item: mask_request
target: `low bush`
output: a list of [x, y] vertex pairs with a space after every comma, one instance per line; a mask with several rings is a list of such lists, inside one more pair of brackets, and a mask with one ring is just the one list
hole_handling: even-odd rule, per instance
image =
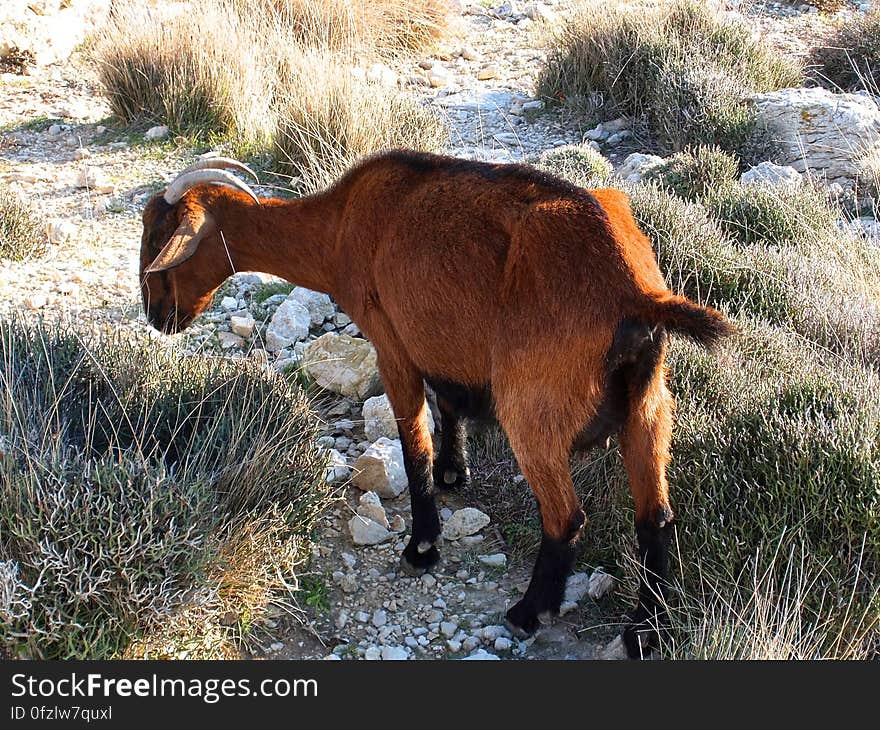
[[702, 197], [702, 201], [713, 216], [721, 225], [741, 246], [759, 243], [772, 246], [802, 248], [808, 247], [836, 232], [838, 222], [843, 216], [843, 209], [821, 188], [812, 184], [775, 186], [767, 184], [742, 185], [736, 182], [710, 187]]
[[567, 145], [546, 151], [534, 160], [535, 166], [553, 174], [564, 178], [581, 187], [588, 188], [595, 188], [607, 183], [613, 171], [613, 166], [603, 155], [587, 145]]
[[308, 557], [309, 535], [315, 517], [327, 497], [323, 458], [314, 445], [316, 423], [303, 394], [246, 362], [183, 356], [146, 340], [127, 341], [117, 336], [83, 336], [69, 326], [30, 325], [0, 322], [0, 565], [7, 578], [0, 604], [0, 642], [13, 654], [47, 658], [108, 658], [139, 653], [138, 647], [156, 646], [162, 634], [189, 631], [190, 655], [216, 656], [228, 650], [228, 640], [242, 637], [249, 623], [264, 612], [273, 595]]
[[666, 159], [664, 164], [651, 168], [647, 173], [645, 179], [655, 181], [677, 195], [687, 200], [698, 201], [707, 195], [710, 191], [733, 182], [738, 178], [739, 162], [735, 156], [716, 147], [699, 146], [675, 154]]
[[33, 207], [18, 195], [0, 184], [0, 259], [19, 261], [43, 255], [49, 246], [44, 222]]
[[746, 95], [797, 85], [801, 79], [801, 68], [767, 49], [744, 25], [692, 0], [682, 0], [652, 9], [611, 8], [591, 1], [579, 3], [557, 32], [538, 83], [539, 93], [552, 100], [567, 97], [594, 99], [594, 107], [607, 117], [625, 115], [644, 125], [649, 143], [663, 151], [677, 151], [692, 145], [716, 145], [731, 151], [746, 150], [755, 144], [756, 118], [745, 99]]

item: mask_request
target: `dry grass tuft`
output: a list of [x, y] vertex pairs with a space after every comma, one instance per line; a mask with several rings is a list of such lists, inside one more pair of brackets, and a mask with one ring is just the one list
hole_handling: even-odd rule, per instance
[[796, 64], [781, 58], [752, 37], [748, 27], [694, 0], [681, 0], [651, 9], [610, 7], [590, 0], [578, 4], [573, 14], [564, 22], [553, 39], [547, 63], [539, 78], [539, 92], [549, 99], [587, 99], [587, 106], [608, 117], [626, 115], [641, 123], [647, 132], [647, 142], [664, 151], [677, 151], [692, 145], [718, 145], [730, 151], [746, 150], [755, 145], [755, 114], [744, 98], [750, 93], [768, 91], [800, 83], [802, 73]]
[[217, 142], [225, 140], [238, 155], [257, 154], [274, 160], [276, 171], [293, 179], [291, 184], [298, 192], [318, 190], [334, 180], [354, 159], [391, 147], [437, 149], [446, 136], [440, 120], [402, 89], [368, 83], [360, 63], [420, 46], [444, 29], [440, 2], [408, 0], [378, 3], [304, 0], [263, 0], [256, 6], [236, 0], [207, 0], [162, 21], [151, 11], [119, 12], [95, 46], [102, 82], [115, 113], [128, 123], [162, 120], [176, 131]]

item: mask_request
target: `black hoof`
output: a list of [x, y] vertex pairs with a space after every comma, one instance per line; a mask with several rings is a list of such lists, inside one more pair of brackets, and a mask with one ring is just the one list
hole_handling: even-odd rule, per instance
[[401, 557], [401, 566], [404, 571], [410, 575], [417, 576], [426, 572], [440, 561], [440, 553], [436, 546], [432, 545], [426, 550], [420, 553], [418, 549], [419, 544], [411, 538]]
[[505, 618], [505, 623], [507, 627], [513, 634], [519, 638], [526, 638], [533, 635], [538, 629], [540, 622], [537, 609], [523, 598], [507, 611]]
[[659, 638], [656, 629], [644, 622], [630, 624], [622, 633], [622, 638], [628, 655], [630, 659], [639, 660], [648, 659], [659, 646]]
[[450, 466], [436, 465], [434, 471], [433, 477], [435, 487], [445, 491], [465, 491], [470, 484], [470, 471], [468, 467], [460, 468]]

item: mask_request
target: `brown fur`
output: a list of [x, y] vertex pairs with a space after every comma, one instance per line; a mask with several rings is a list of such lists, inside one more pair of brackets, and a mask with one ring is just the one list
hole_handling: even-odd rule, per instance
[[[626, 318], [685, 333], [707, 344], [730, 329], [719, 313], [679, 298], [667, 289], [650, 244], [634, 220], [626, 194], [616, 190], [585, 191], [526, 167], [482, 164], [400, 151], [381, 154], [356, 166], [327, 192], [290, 202], [265, 198], [260, 206], [238, 191], [208, 185], [189, 191], [173, 210], [158, 197], [145, 209], [142, 272], [182, 221], [207, 213], [214, 225], [190, 259], [168, 272], [143, 276], [144, 301], [154, 323], [171, 331], [185, 325], [207, 305], [214, 290], [235, 270], [264, 271], [332, 296], [376, 346], [382, 377], [408, 452], [432, 458], [432, 443], [427, 427], [423, 378], [436, 378], [470, 387], [491, 387], [498, 419], [505, 429], [520, 466], [539, 503], [545, 533], [556, 540], [573, 542], [572, 525], [581, 526], [583, 513], [569, 471], [569, 453], [577, 436], [599, 410], [606, 383], [606, 357], [619, 324]], [[639, 520], [670, 507], [664, 467], [668, 463], [673, 401], [664, 384], [663, 350], [653, 374], [622, 417], [621, 445]]]

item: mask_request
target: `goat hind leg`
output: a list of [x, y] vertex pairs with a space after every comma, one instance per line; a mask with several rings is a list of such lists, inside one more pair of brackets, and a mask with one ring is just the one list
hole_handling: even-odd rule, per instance
[[441, 440], [439, 452], [435, 460], [433, 470], [434, 483], [437, 488], [448, 490], [458, 490], [466, 488], [470, 481], [470, 471], [468, 466], [467, 447], [467, 431], [465, 421], [460, 418], [453, 405], [440, 396], [437, 400], [441, 415]]
[[669, 458], [669, 448], [671, 437], [673, 400], [665, 385], [665, 376], [661, 365], [656, 371], [641, 401], [633, 404], [628, 420], [620, 435], [620, 445], [635, 505], [635, 523], [638, 542], [640, 565], [639, 603], [630, 623], [622, 634], [629, 656], [636, 659], [642, 658], [658, 645], [659, 635], [668, 620], [665, 609], [668, 575], [668, 548], [672, 533], [673, 513], [670, 504], [665, 471]]

